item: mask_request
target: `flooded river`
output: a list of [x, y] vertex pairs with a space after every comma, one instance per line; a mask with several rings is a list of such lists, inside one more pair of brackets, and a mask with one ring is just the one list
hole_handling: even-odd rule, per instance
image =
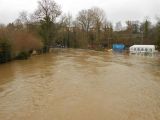
[[160, 120], [160, 58], [151, 56], [143, 56], [113, 53], [101, 52], [87, 50], [59, 49], [52, 53], [43, 55], [35, 56], [28, 60], [24, 61], [14, 61], [6, 64], [0, 65], [0, 120]]

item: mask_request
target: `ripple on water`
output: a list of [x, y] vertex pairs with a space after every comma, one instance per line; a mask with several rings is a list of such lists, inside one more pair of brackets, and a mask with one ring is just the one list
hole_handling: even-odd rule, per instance
[[53, 120], [51, 119], [60, 120], [102, 120], [160, 120], [160, 63], [158, 58], [150, 58], [143, 56], [135, 56], [124, 54], [114, 54], [105, 52], [89, 51], [91, 50], [56, 49], [53, 53], [39, 56], [34, 56], [30, 59], [26, 61], [17, 61], [4, 65], [0, 66], [0, 119], [5, 120]]

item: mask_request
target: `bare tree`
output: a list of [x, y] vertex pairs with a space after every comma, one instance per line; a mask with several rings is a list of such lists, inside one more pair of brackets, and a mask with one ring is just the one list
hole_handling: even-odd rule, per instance
[[103, 39], [104, 47], [106, 47], [110, 48], [111, 46], [111, 41], [113, 38], [112, 39], [113, 35], [113, 27], [111, 22], [107, 21], [107, 19], [105, 19], [102, 26], [103, 26]]
[[[101, 32], [102, 30], [102, 26], [104, 22], [104, 21], [106, 18], [104, 10], [97, 7], [93, 7], [93, 8], [85, 10], [80, 11], [78, 14], [77, 19], [76, 19], [79, 25], [84, 32], [82, 34], [83, 37], [82, 38], [83, 41], [88, 41], [90, 45], [91, 43], [93, 46], [93, 41], [96, 40], [98, 44], [98, 40], [99, 42], [102, 37], [101, 34], [100, 30]], [[93, 39], [90, 39], [91, 38]]]
[[96, 37], [96, 44], [100, 45], [100, 41], [102, 40], [101, 37], [102, 39], [101, 34], [101, 32], [102, 26], [105, 20], [106, 16], [104, 10], [100, 8], [96, 7], [92, 8], [91, 7], [92, 14], [93, 12], [94, 27], [96, 34], [95, 39]]
[[21, 21], [23, 24], [27, 24], [29, 21], [28, 15], [27, 11], [23, 11], [19, 13], [19, 17], [18, 17]]
[[83, 10], [78, 13], [77, 20], [80, 25], [84, 31], [88, 32], [91, 27], [92, 27], [93, 23], [93, 13], [91, 9], [87, 9], [89, 10]]
[[73, 18], [71, 14], [69, 13], [67, 14], [63, 14], [60, 19], [60, 23], [59, 21], [60, 25], [62, 25], [64, 28], [64, 26], [67, 27], [71, 27], [72, 26]]
[[[80, 32], [81, 36], [80, 35], [81, 39], [81, 42], [79, 43], [84, 43], [88, 46], [87, 44], [91, 45], [92, 43], [93, 45], [93, 40], [90, 40], [91, 36], [93, 36], [90, 32], [90, 30], [91, 32], [94, 26], [94, 14], [92, 10], [90, 9], [86, 9], [88, 10], [81, 10], [78, 14], [76, 20], [78, 24], [78, 25], [82, 31]], [[86, 46], [84, 45], [83, 45], [84, 47]]]
[[56, 18], [61, 14], [61, 10], [59, 5], [53, 0], [42, 0], [38, 2], [38, 8], [35, 12], [34, 14], [37, 20], [45, 20], [49, 19], [50, 21], [55, 22]]
[[70, 42], [71, 44], [70, 40], [71, 42], [70, 37], [70, 35], [72, 30], [72, 26], [73, 20], [72, 16], [69, 12], [68, 14], [64, 14], [61, 16], [59, 24], [60, 24], [61, 28], [59, 31], [60, 35], [58, 36], [61, 37], [63, 45], [65, 45], [65, 47], [70, 47]]
[[99, 30], [101, 28], [103, 23], [106, 19], [106, 15], [103, 9], [96, 7], [95, 7], [91, 8], [91, 9], [94, 21], [94, 27], [98, 28]]
[[60, 6], [53, 0], [42, 0], [38, 2], [38, 8], [35, 12], [34, 14], [34, 18], [36, 18], [36, 20], [40, 23], [41, 29], [40, 28], [40, 33], [43, 39], [44, 45], [44, 52], [48, 52], [49, 50], [49, 46], [51, 46], [54, 42], [53, 43], [54, 39], [54, 36], [56, 32], [55, 27], [56, 18], [59, 16], [60, 16], [61, 12]]
[[20, 19], [19, 18], [14, 21], [15, 29], [16, 30], [22, 30], [23, 29], [23, 25]]

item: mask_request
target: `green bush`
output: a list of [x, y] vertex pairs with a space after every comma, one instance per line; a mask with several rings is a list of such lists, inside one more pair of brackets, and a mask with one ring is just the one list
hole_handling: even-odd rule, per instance
[[30, 56], [29, 52], [27, 52], [23, 51], [19, 53], [16, 57], [17, 60], [24, 60], [29, 58]]
[[0, 46], [0, 63], [5, 63], [11, 60], [12, 58], [11, 51], [11, 47], [9, 43], [8, 41], [7, 43], [7, 40], [2, 41], [1, 39]]

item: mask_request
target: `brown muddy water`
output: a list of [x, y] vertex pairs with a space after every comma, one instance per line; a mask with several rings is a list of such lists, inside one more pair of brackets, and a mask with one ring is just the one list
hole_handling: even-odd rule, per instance
[[28, 60], [24, 61], [16, 61], [6, 64], [0, 65], [0, 120], [160, 120], [160, 57], [122, 54], [116, 54], [104, 52], [99, 52], [87, 50], [60, 49], [50, 54], [35, 56]]

